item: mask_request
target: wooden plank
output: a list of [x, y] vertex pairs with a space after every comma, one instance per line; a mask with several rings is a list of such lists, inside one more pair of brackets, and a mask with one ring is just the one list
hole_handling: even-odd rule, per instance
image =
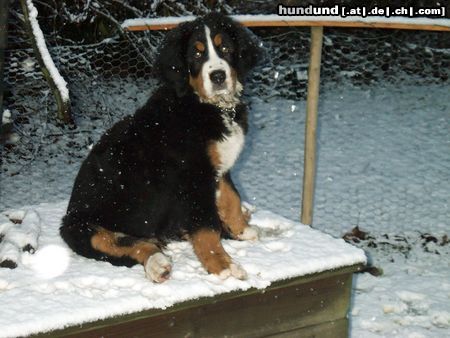
[[341, 319], [327, 322], [290, 331], [277, 333], [273, 335], [267, 336], [267, 338], [310, 338], [317, 337], [324, 338], [347, 337], [349, 336], [349, 326], [347, 317]]
[[356, 28], [368, 28], [391, 29], [421, 30], [442, 31], [450, 31], [450, 27], [440, 25], [403, 23], [374, 22], [352, 21], [286, 21], [280, 20], [278, 21], [260, 21], [262, 22], [254, 21], [242, 22], [243, 25], [249, 27], [321, 27], [333, 27]]
[[345, 317], [347, 312], [349, 295], [344, 294], [346, 290], [350, 290], [351, 280], [351, 275], [345, 275], [338, 278], [330, 278], [296, 286], [296, 285], [276, 290], [268, 290], [243, 297], [234, 298], [178, 311], [166, 313], [122, 324], [118, 324], [79, 334], [69, 335], [69, 337], [81, 337], [85, 338], [102, 336], [113, 337], [123, 337], [132, 332], [134, 337], [215, 337], [220, 336], [249, 337], [258, 337], [305, 326], [315, 325], [320, 323]]
[[321, 58], [323, 35], [323, 27], [311, 27], [311, 38], [310, 57], [308, 73], [308, 83], [306, 115], [305, 130], [304, 161], [303, 186], [301, 216], [301, 222], [308, 225], [312, 225], [313, 209], [313, 205], [316, 169], [316, 138], [317, 120], [320, 77]]
[[[299, 22], [291, 21], [261, 21], [263, 22], [251, 21], [247, 22], [241, 22], [244, 26], [256, 28], [261, 27], [320, 27], [355, 28], [399, 29], [408, 30], [440, 31], [450, 31], [450, 27], [438, 25], [405, 24], [401, 23], [388, 23], [382, 22], [378, 23], [374, 22], [373, 23], [359, 22], [356, 21], [352, 22], [347, 21], [343, 22], [333, 21], [297, 21]], [[168, 24], [144, 25], [131, 26], [125, 27], [125, 30], [130, 31], [163, 30], [172, 29], [178, 25], [170, 23]]]
[[166, 30], [174, 28], [179, 25], [177, 24], [160, 24], [156, 25], [144, 25], [128, 26], [123, 28], [127, 31], [135, 31], [158, 30]]
[[[336, 322], [346, 317], [349, 308], [352, 279], [352, 272], [362, 269], [360, 264], [335, 270], [278, 282], [264, 290], [253, 289], [242, 292], [234, 292], [182, 303], [165, 310], [151, 310], [52, 332], [41, 336], [76, 337], [81, 337], [85, 338], [102, 336], [113, 337], [131, 336], [136, 337], [209, 337], [229, 335], [235, 337], [257, 337], [295, 330], [305, 327], [312, 328], [326, 322]], [[334, 335], [334, 337], [345, 337], [345, 335]], [[344, 332], [340, 328], [337, 332]]]
[[[439, 23], [433, 24], [431, 19], [424, 23], [402, 22], [372, 21], [366, 20], [323, 20], [279, 19], [275, 20], [259, 19], [256, 17], [250, 20], [240, 19], [240, 15], [232, 16], [243, 25], [249, 27], [331, 27], [354, 28], [367, 28], [390, 29], [422, 30], [435, 31], [450, 31], [450, 25], [439, 24], [443, 19], [438, 19]], [[147, 24], [125, 25], [124, 29], [128, 31], [162, 30], [172, 29], [178, 25], [178, 23], [170, 22], [164, 23], [155, 20], [154, 24], [150, 18]]]

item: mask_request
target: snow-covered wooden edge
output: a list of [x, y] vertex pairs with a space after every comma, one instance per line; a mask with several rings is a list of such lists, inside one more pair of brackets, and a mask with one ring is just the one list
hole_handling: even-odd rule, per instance
[[[3, 236], [2, 246], [6, 243], [11, 244], [4, 257], [17, 262], [15, 270], [0, 269], [0, 300], [9, 306], [0, 306], [0, 337], [26, 336], [40, 332], [45, 332], [133, 313], [140, 317], [139, 312], [150, 310], [154, 313], [170, 313], [179, 304], [198, 304], [197, 300], [202, 299], [213, 304], [224, 295], [233, 293], [233, 298], [249, 291], [253, 294], [260, 294], [294, 280], [299, 284], [332, 276], [349, 275], [367, 262], [364, 251], [309, 227], [264, 210], [256, 210], [252, 215], [251, 224], [259, 228], [261, 236], [258, 241], [245, 241], [223, 240], [224, 247], [248, 273], [246, 281], [233, 278], [222, 280], [217, 276], [206, 273], [196, 257], [191, 245], [187, 242], [170, 242], [163, 252], [175, 263], [171, 278], [163, 284], [151, 283], [144, 275], [142, 265], [131, 268], [115, 266], [76, 255], [67, 248], [59, 234], [60, 221], [67, 209], [67, 200], [59, 203], [44, 204], [0, 212], [0, 232]], [[33, 253], [21, 250], [29, 245], [37, 250]], [[297, 305], [297, 301], [294, 297], [292, 302], [286, 302], [299, 309], [306, 309]], [[330, 284], [332, 289], [341, 287], [334, 282]], [[205, 334], [200, 336], [220, 336], [221, 334]], [[312, 289], [317, 290], [316, 286], [312, 285], [304, 291]], [[130, 334], [116, 335], [127, 338]]]
[[[289, 16], [267, 15], [233, 15], [232, 18], [248, 27], [272, 27], [289, 26], [293, 27], [302, 26], [315, 26], [338, 27], [371, 28], [403, 29], [422, 30], [450, 31], [450, 19], [411, 18], [399, 17], [393, 17], [389, 18], [378, 16], [373, 16], [364, 18], [357, 16], [349, 16], [345, 18], [334, 16]], [[130, 31], [159, 30], [170, 29], [183, 22], [195, 20], [196, 16], [184, 16], [182, 17], [142, 18], [125, 20], [121, 25], [123, 29]]]
[[[288, 337], [316, 336], [340, 338], [348, 337], [348, 313], [350, 306], [353, 273], [362, 271], [364, 264], [357, 264], [275, 282], [264, 289], [251, 288], [245, 291], [239, 290], [178, 303], [168, 309], [152, 309], [79, 324], [37, 335], [37, 337], [65, 337], [80, 338], [104, 336], [148, 336], [150, 331], [152, 337], [188, 337], [195, 331], [195, 336], [240, 336], [244, 337], [282, 335]], [[273, 316], [273, 308], [277, 308], [276, 316]], [[226, 327], [223, 326], [223, 321], [227, 323]]]

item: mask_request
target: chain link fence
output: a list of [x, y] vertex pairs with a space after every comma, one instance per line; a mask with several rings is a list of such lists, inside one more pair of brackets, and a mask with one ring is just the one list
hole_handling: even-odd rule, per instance
[[[38, 159], [50, 167], [62, 159], [75, 171], [81, 159], [85, 157], [87, 148], [98, 139], [104, 130], [142, 104], [157, 84], [153, 76], [152, 64], [159, 44], [166, 32], [117, 32], [98, 41], [83, 42], [66, 39], [60, 36], [56, 25], [48, 36], [47, 43], [56, 65], [68, 83], [76, 126], [66, 126], [57, 121], [54, 100], [40, 69], [22, 25], [20, 13], [14, 4], [9, 24], [8, 43], [5, 58], [5, 70], [6, 90], [4, 94], [4, 108], [10, 111], [13, 121], [12, 135], [6, 140], [0, 176], [3, 181], [18, 175], [25, 175]], [[387, 82], [400, 85], [425, 85], [433, 83], [448, 85], [450, 72], [450, 37], [448, 33], [368, 29], [327, 29], [325, 31], [322, 61], [322, 90], [346, 84], [362, 87], [368, 87]], [[303, 101], [306, 95], [307, 71], [309, 52], [309, 28], [260, 28], [252, 30], [260, 39], [267, 52], [266, 58], [249, 78], [246, 93], [250, 97], [254, 95], [266, 100], [277, 97]], [[44, 17], [45, 26], [52, 22], [50, 17]], [[199, 14], [185, 8], [183, 14]], [[232, 8], [219, 1], [226, 12]], [[58, 175], [56, 168], [54, 172], [49, 171], [47, 175]], [[257, 1], [248, 1], [254, 5], [263, 4]], [[194, 7], [206, 11], [206, 6]], [[176, 7], [179, 12], [184, 7]]]

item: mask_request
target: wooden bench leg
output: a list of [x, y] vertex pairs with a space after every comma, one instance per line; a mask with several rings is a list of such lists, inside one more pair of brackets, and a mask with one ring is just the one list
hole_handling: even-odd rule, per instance
[[308, 81], [307, 104], [306, 114], [305, 133], [304, 158], [303, 192], [302, 199], [301, 222], [308, 225], [312, 225], [315, 178], [316, 168], [316, 139], [317, 119], [320, 77], [321, 53], [322, 49], [323, 31], [323, 27], [311, 27], [311, 36], [310, 57], [308, 73]]

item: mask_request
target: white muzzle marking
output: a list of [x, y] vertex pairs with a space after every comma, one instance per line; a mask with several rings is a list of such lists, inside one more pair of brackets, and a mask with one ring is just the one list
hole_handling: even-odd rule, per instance
[[[234, 98], [235, 94], [235, 86], [232, 79], [230, 66], [227, 61], [219, 57], [214, 46], [211, 36], [211, 32], [208, 26], [205, 25], [206, 45], [207, 43], [208, 59], [204, 64], [202, 68], [202, 74], [201, 74], [203, 81], [205, 93], [208, 98], [212, 98], [216, 96], [221, 96], [227, 101], [227, 97]], [[218, 86], [214, 84], [211, 80], [210, 76], [213, 71], [223, 71], [225, 74], [225, 79], [224, 83], [217, 88]], [[238, 87], [236, 84], [236, 88]]]

